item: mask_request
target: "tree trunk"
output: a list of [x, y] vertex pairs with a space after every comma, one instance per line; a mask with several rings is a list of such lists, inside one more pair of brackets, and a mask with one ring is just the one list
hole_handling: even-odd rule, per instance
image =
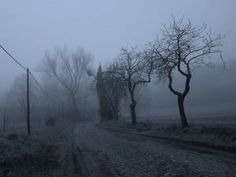
[[136, 102], [134, 98], [134, 93], [132, 92], [130, 93], [131, 97], [131, 101], [132, 103], [130, 105], [131, 119], [133, 125], [135, 125], [137, 123], [136, 118]]
[[71, 94], [71, 99], [73, 106], [73, 110], [75, 115], [72, 116], [76, 116], [73, 118], [79, 118], [80, 120], [80, 115], [79, 110], [77, 105], [77, 101], [74, 94]]
[[130, 104], [131, 118], [133, 126], [134, 125], [137, 123], [136, 120], [136, 109], [135, 111], [136, 105], [132, 103], [133, 104]]
[[178, 97], [178, 102], [179, 112], [180, 114], [182, 127], [184, 128], [188, 127], [188, 124], [185, 112], [184, 105], [184, 96], [180, 95]]

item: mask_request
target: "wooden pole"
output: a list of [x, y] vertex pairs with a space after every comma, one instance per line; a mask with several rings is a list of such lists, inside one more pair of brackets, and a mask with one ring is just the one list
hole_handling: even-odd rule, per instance
[[28, 135], [29, 137], [31, 133], [30, 126], [30, 106], [29, 91], [29, 68], [27, 68], [27, 127]]

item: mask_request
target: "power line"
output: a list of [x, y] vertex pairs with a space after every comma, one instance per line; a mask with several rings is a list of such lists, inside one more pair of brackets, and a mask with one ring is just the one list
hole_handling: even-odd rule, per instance
[[26, 67], [23, 66], [25, 65], [23, 65], [9, 53], [1, 44], [0, 47], [11, 59], [13, 59], [16, 64], [17, 64], [26, 71], [27, 71]]
[[14, 62], [22, 68], [23, 68], [23, 70], [27, 72], [27, 90], [26, 88], [27, 93], [26, 97], [27, 101], [27, 129], [28, 135], [29, 137], [31, 133], [29, 132], [31, 132], [30, 119], [30, 105], [29, 90], [29, 69], [25, 67], [16, 59], [1, 45], [0, 46], [0, 47]]
[[[9, 53], [11, 52], [8, 52], [0, 43], [0, 47], [12, 60], [23, 69], [26, 71], [27, 71], [27, 68], [22, 64], [15, 58]], [[56, 103], [49, 95], [42, 87], [32, 73], [29, 71], [30, 74], [35, 82], [38, 86], [42, 92], [43, 93], [53, 102]]]
[[37, 84], [43, 94], [44, 93], [52, 102], [56, 103], [57, 102], [53, 100], [55, 99], [52, 99], [49, 95], [42, 87], [33, 74], [30, 72], [30, 74], [35, 82]]
[[0, 46], [0, 47], [11, 59], [25, 71], [27, 72], [27, 97], [26, 95], [27, 99], [27, 125], [28, 135], [30, 136], [31, 129], [30, 124], [30, 106], [29, 89], [29, 76], [30, 74], [36, 84], [38, 85], [40, 89], [52, 102], [56, 103], [48, 94], [41, 86], [37, 80], [31, 72], [30, 72], [29, 68], [27, 68], [23, 65], [15, 58], [1, 45]]

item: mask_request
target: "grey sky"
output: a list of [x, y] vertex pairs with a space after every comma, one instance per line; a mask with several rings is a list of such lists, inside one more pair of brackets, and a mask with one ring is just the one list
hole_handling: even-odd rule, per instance
[[[236, 1], [234, 0], [138, 0], [55, 0], [42, 0], [38, 1], [34, 0], [1, 0], [0, 7], [0, 43], [4, 46], [17, 58], [25, 65], [33, 69], [35, 69], [43, 57], [45, 50], [50, 50], [57, 46], [62, 46], [65, 44], [72, 49], [81, 46], [94, 55], [96, 61], [104, 63], [118, 55], [120, 47], [128, 45], [137, 45], [141, 46], [147, 42], [152, 40], [158, 32], [162, 24], [169, 23], [171, 19], [171, 15], [179, 17], [183, 16], [190, 19], [196, 24], [200, 24], [205, 23], [215, 31], [221, 33], [229, 33], [225, 41], [224, 51], [227, 58], [231, 58], [235, 57], [236, 35], [236, 10]], [[21, 73], [21, 69], [17, 66], [0, 50], [0, 57], [1, 61], [0, 70], [0, 87], [6, 88], [16, 75]]]

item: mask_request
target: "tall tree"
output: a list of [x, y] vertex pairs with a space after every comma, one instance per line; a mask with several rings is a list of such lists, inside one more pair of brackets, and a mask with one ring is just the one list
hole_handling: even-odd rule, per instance
[[56, 50], [55, 50], [53, 54], [46, 52], [44, 61], [43, 63], [45, 72], [56, 79], [58, 83], [60, 83], [63, 88], [64, 88], [70, 99], [76, 116], [79, 116], [79, 110], [78, 103], [79, 99], [84, 98], [81, 94], [81, 90], [82, 82], [85, 80], [87, 68], [92, 60], [92, 58], [91, 54], [86, 52], [81, 48], [80, 48], [76, 51], [70, 53], [68, 49], [65, 46], [64, 48], [60, 48]]
[[[122, 79], [121, 80], [115, 72], [114, 74], [114, 66], [112, 65], [109, 66], [106, 71], [102, 71], [102, 69], [101, 65], [100, 65], [97, 72], [96, 79], [97, 83], [96, 85], [98, 98], [99, 104], [99, 108], [101, 119], [102, 121], [107, 120], [118, 120], [118, 119], [120, 115], [120, 106], [122, 98], [124, 97], [126, 93], [126, 89], [125, 84]], [[93, 75], [92, 74], [89, 70], [89, 75]]]
[[[204, 66], [208, 66], [212, 64], [212, 59], [215, 59], [217, 54], [223, 62], [221, 52], [222, 43], [223, 35], [216, 35], [209, 30], [208, 30], [206, 26], [195, 26], [189, 21], [185, 22], [184, 19], [176, 20], [174, 19], [172, 23], [168, 26], [164, 26], [162, 30], [162, 39], [155, 39], [151, 46], [152, 55], [156, 60], [158, 68], [158, 74], [167, 76], [169, 82], [168, 86], [171, 92], [178, 97], [178, 103], [179, 111], [181, 119], [182, 127], [188, 127], [188, 123], [185, 112], [184, 105], [184, 101], [190, 90], [190, 82], [192, 78], [192, 73], [194, 69]], [[179, 73], [184, 79], [184, 85], [183, 90], [177, 90], [173, 85], [174, 73]], [[214, 55], [214, 57], [210, 58], [211, 55]]]
[[[95, 76], [96, 80], [96, 88], [98, 99], [99, 106], [99, 110], [100, 116], [102, 121], [109, 119], [111, 116], [110, 110], [106, 107], [108, 107], [107, 104], [105, 93], [104, 86], [103, 77], [103, 73], [101, 65], [99, 65], [96, 77]], [[90, 75], [92, 75], [91, 73]]]
[[126, 83], [126, 87], [128, 91], [130, 97], [131, 105], [130, 103], [130, 108], [131, 118], [132, 124], [136, 124], [136, 107], [137, 103], [136, 98], [135, 96], [137, 87], [145, 84], [151, 82], [151, 75], [153, 72], [154, 66], [154, 62], [151, 57], [150, 57], [144, 52], [139, 51], [135, 48], [130, 49], [124, 48], [122, 50], [121, 48], [121, 53], [118, 58], [115, 64], [114, 63], [113, 71], [122, 81]]
[[114, 120], [118, 120], [118, 119], [120, 115], [120, 106], [122, 98], [126, 95], [126, 85], [124, 81], [114, 72], [116, 68], [116, 66], [112, 65], [111, 64], [103, 74], [103, 88], [104, 86], [106, 104], [110, 111]]

